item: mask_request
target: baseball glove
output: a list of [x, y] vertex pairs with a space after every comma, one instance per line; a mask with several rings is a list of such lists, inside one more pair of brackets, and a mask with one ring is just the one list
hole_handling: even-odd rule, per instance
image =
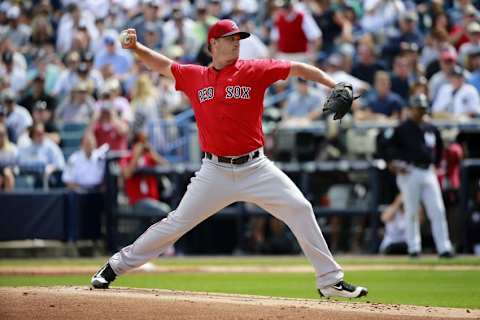
[[332, 89], [323, 107], [323, 112], [334, 113], [334, 120], [342, 119], [346, 113], [350, 112], [353, 101], [359, 97], [353, 97], [353, 89], [351, 84], [344, 82], [340, 82], [335, 85]]

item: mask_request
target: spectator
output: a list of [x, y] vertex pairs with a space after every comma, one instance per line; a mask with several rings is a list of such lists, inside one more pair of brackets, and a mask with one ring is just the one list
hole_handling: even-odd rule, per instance
[[141, 132], [147, 133], [148, 124], [152, 121], [160, 119], [159, 100], [159, 96], [156, 92], [152, 82], [148, 74], [141, 74], [138, 78], [133, 91], [131, 103], [132, 108], [134, 111], [134, 118], [133, 129], [134, 133]]
[[[95, 90], [97, 91], [102, 87], [104, 80], [100, 71], [99, 70], [94, 68], [94, 59], [95, 57], [93, 52], [91, 51], [86, 51], [88, 52], [84, 52], [81, 56], [81, 63], [84, 63], [86, 66], [88, 79], [91, 79], [94, 83]], [[83, 79], [81, 75], [79, 75], [80, 77], [79, 82]]]
[[31, 113], [33, 112], [33, 107], [37, 102], [42, 101], [46, 103], [46, 108], [52, 113], [54, 113], [57, 105], [57, 102], [55, 98], [45, 92], [45, 78], [42, 74], [38, 74], [31, 83], [29, 92], [23, 96], [19, 103], [19, 104], [23, 106]]
[[113, 73], [118, 77], [122, 79], [126, 77], [132, 66], [132, 59], [130, 55], [123, 50], [119, 50], [117, 46], [117, 42], [115, 38], [110, 35], [105, 35], [104, 41], [106, 48], [98, 53], [95, 57], [95, 66], [97, 69], [101, 69], [107, 66], [111, 66]]
[[163, 27], [164, 40], [163, 43], [165, 49], [168, 50], [169, 47], [176, 45], [180, 46], [184, 52], [184, 60], [189, 62], [193, 60], [197, 55], [200, 48], [204, 40], [195, 38], [195, 22], [191, 19], [185, 16], [181, 7], [175, 6], [171, 12], [172, 19], [166, 22]]
[[429, 92], [430, 96], [429, 97], [432, 101], [436, 99], [439, 90], [442, 85], [448, 83], [448, 77], [451, 72], [456, 64], [457, 56], [456, 52], [450, 49], [446, 49], [441, 51], [440, 56], [440, 70], [431, 77], [428, 84], [429, 88]]
[[464, 69], [459, 66], [455, 66], [449, 75], [449, 83], [442, 85], [435, 100], [433, 101], [432, 112], [438, 116], [456, 117], [465, 116], [472, 117], [480, 115], [480, 97], [478, 91], [471, 85], [465, 82], [465, 78]]
[[391, 28], [396, 21], [398, 16], [405, 11], [405, 6], [403, 1], [397, 0], [388, 1], [378, 0], [366, 0], [363, 4], [364, 14], [361, 20], [361, 24], [365, 31], [381, 36], [388, 30]]
[[64, 54], [72, 50], [72, 43], [76, 33], [80, 29], [84, 29], [88, 34], [89, 39], [98, 39], [98, 31], [95, 25], [94, 16], [88, 10], [81, 10], [76, 3], [71, 3], [66, 6], [66, 10], [61, 17], [58, 23], [56, 45], [58, 52]]
[[53, 95], [58, 96], [60, 100], [69, 95], [72, 89], [74, 88], [77, 76], [77, 69], [80, 62], [80, 54], [76, 51], [70, 51], [65, 57], [65, 63], [66, 67], [60, 74], [53, 90]]
[[14, 134], [13, 130], [12, 129], [7, 127], [6, 122], [7, 112], [5, 107], [3, 107], [0, 103], [0, 125], [5, 126], [7, 134], [7, 138], [11, 141], [13, 140]]
[[105, 160], [107, 148], [106, 145], [97, 148], [95, 137], [90, 131], [86, 131], [82, 138], [81, 149], [73, 153], [68, 160], [62, 175], [62, 180], [69, 189], [76, 191], [91, 191], [98, 190], [103, 181], [105, 166]]
[[100, 99], [96, 105], [96, 112], [100, 109], [102, 104], [112, 104], [114, 109], [122, 120], [129, 124], [133, 123], [133, 114], [131, 108], [130, 103], [125, 97], [121, 96], [121, 89], [119, 80], [115, 78], [112, 78], [106, 81], [100, 93]]
[[480, 50], [480, 24], [475, 21], [469, 24], [467, 28], [468, 33], [469, 37], [469, 41], [465, 43], [460, 47], [459, 54], [459, 61], [464, 67], [469, 68], [470, 66], [469, 56], [474, 52]]
[[402, 98], [397, 94], [391, 91], [391, 84], [389, 75], [384, 71], [378, 71], [375, 77], [375, 84], [374, 89], [367, 94], [363, 103], [364, 107], [363, 109], [358, 109], [355, 111], [355, 115], [358, 120], [364, 120], [379, 119], [387, 117], [390, 118], [399, 118], [403, 109], [406, 104]]
[[423, 48], [423, 36], [417, 28], [417, 24], [418, 18], [416, 13], [411, 11], [406, 11], [401, 14], [399, 21], [399, 34], [391, 37], [387, 40], [386, 44], [383, 49], [383, 57], [389, 61], [393, 61], [393, 57], [397, 55], [408, 46], [415, 44], [418, 49]]
[[409, 99], [409, 92], [412, 80], [410, 77], [410, 69], [409, 62], [404, 55], [399, 55], [395, 57], [393, 65], [393, 71], [390, 77], [392, 91], [402, 97], [405, 101]]
[[377, 58], [373, 44], [368, 41], [369, 40], [364, 40], [359, 43], [357, 51], [358, 56], [358, 60], [353, 65], [351, 74], [361, 80], [365, 81], [370, 85], [374, 85], [374, 78], [376, 73], [381, 70], [385, 70], [384, 64]]
[[19, 94], [25, 87], [27, 83], [27, 76], [26, 71], [22, 68], [15, 67], [14, 59], [14, 55], [12, 51], [4, 51], [2, 54], [2, 65], [0, 65], [0, 74], [2, 77], [6, 77], [10, 78], [11, 89], [15, 91], [16, 94]]
[[160, 40], [158, 46], [160, 49], [162, 46], [162, 39], [164, 39], [163, 30], [163, 22], [160, 18], [160, 0], [141, 0], [141, 13], [132, 19], [125, 27], [130, 27], [136, 29], [138, 33], [138, 40], [143, 43], [147, 43], [145, 41], [147, 37], [147, 32], [154, 32]]
[[45, 135], [52, 141], [58, 145], [60, 142], [60, 136], [59, 131], [54, 121], [52, 111], [48, 109], [46, 101], [37, 101], [33, 107], [32, 115], [34, 123], [43, 123], [45, 130]]
[[20, 7], [16, 6], [11, 6], [7, 12], [8, 26], [6, 31], [10, 38], [14, 44], [18, 49], [22, 49], [27, 45], [30, 37], [31, 31], [31, 27], [21, 22], [20, 18], [22, 13]]
[[453, 46], [458, 50], [459, 50], [461, 46], [465, 43], [469, 42], [469, 37], [467, 27], [478, 18], [478, 13], [474, 6], [470, 4], [465, 6], [462, 11], [462, 21], [454, 21], [457, 19], [452, 19], [454, 25], [450, 33], [450, 41]]
[[166, 165], [168, 162], [154, 151], [149, 145], [143, 133], [136, 133], [133, 140], [131, 152], [125, 157], [121, 161], [122, 174], [125, 180], [125, 191], [129, 199], [129, 203], [137, 213], [147, 214], [151, 214], [155, 216], [165, 215], [170, 211], [170, 207], [166, 204], [160, 201], [160, 192], [158, 188], [158, 182], [155, 175], [149, 174], [136, 173], [136, 170], [143, 168], [151, 168], [157, 165]]
[[16, 104], [15, 98], [15, 94], [12, 90], [8, 89], [3, 91], [2, 98], [3, 105], [6, 111], [7, 118], [6, 119], [6, 125], [8, 129], [13, 131], [13, 138], [12, 142], [16, 143], [18, 138], [31, 126], [33, 122], [30, 114], [27, 109], [20, 105]]
[[284, 107], [282, 119], [282, 124], [295, 125], [305, 125], [314, 120], [318, 119], [322, 112], [321, 105], [322, 100], [320, 95], [310, 87], [308, 81], [300, 78], [299, 77], [295, 90], [287, 99], [286, 105]]
[[47, 175], [57, 170], [62, 170], [65, 164], [64, 157], [60, 148], [45, 135], [45, 129], [43, 124], [39, 123], [35, 123], [30, 130], [30, 136], [32, 143], [27, 146], [23, 146], [19, 148], [18, 157], [18, 163], [23, 166], [42, 167]]
[[7, 129], [4, 124], [0, 123], [0, 191], [10, 191], [14, 189], [15, 183], [15, 177], [13, 171], [13, 167], [15, 166], [17, 157], [18, 150], [15, 144], [11, 143], [8, 138]]
[[127, 148], [128, 125], [124, 121], [120, 119], [112, 103], [103, 103], [94, 117], [91, 127], [95, 136], [98, 145], [108, 144], [109, 148], [113, 151], [126, 150]]
[[310, 13], [298, 10], [294, 6], [291, 0], [281, 0], [282, 5], [276, 14], [275, 19], [275, 28], [273, 29], [271, 37], [272, 41], [272, 50], [277, 57], [281, 59], [301, 61], [306, 62], [306, 60], [314, 60], [316, 53], [320, 47], [322, 34], [321, 30], [313, 19]]
[[82, 82], [79, 82], [69, 95], [60, 104], [55, 113], [55, 118], [58, 125], [62, 125], [71, 123], [82, 124], [88, 124], [94, 113], [95, 102], [94, 98], [90, 95], [86, 84]]
[[470, 56], [469, 54], [469, 58], [471, 65], [471, 69], [472, 73], [467, 78], [467, 82], [475, 87], [478, 92], [480, 92], [480, 48], [479, 48], [475, 51], [471, 52]]

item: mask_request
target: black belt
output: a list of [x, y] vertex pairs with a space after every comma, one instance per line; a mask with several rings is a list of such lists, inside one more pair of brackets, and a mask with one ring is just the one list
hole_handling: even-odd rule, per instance
[[410, 164], [412, 165], [419, 168], [423, 169], [427, 169], [429, 168], [431, 164], [429, 163], [422, 163], [414, 162]]
[[[243, 164], [260, 156], [260, 152], [261, 151], [258, 150], [246, 155], [238, 157], [232, 157], [216, 156], [218, 160], [218, 162], [232, 164], [239, 165]], [[212, 160], [214, 155], [208, 152], [204, 152], [204, 157], [211, 160], [211, 158]]]

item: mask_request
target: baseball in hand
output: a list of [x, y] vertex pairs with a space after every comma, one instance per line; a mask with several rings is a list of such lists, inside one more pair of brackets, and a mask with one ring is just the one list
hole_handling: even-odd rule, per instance
[[121, 44], [124, 46], [128, 46], [130, 43], [132, 39], [131, 38], [127, 32], [128, 31], [122, 31], [119, 36]]

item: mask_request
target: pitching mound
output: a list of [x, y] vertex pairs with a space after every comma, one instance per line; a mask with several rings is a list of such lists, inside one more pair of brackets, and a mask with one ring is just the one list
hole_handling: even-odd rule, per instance
[[278, 298], [241, 295], [219, 294], [143, 289], [118, 288], [106, 290], [95, 290], [85, 287], [20, 287], [16, 288], [0, 288], [0, 319], [73, 319], [77, 320], [100, 319], [130, 320], [135, 319], [206, 319], [210, 320], [237, 319], [318, 319], [331, 320], [342, 319], [346, 320], [381, 319], [480, 319], [480, 310], [418, 307], [414, 306], [338, 302], [334, 301]]

